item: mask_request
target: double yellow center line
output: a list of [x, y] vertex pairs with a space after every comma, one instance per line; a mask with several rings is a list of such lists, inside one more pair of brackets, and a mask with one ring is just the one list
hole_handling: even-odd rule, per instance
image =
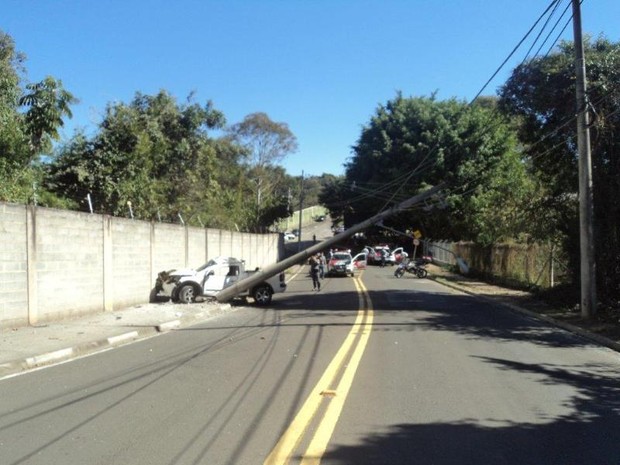
[[[328, 402], [327, 407], [301, 460], [300, 465], [318, 465], [326, 449], [342, 410], [370, 335], [374, 316], [372, 305], [366, 287], [358, 278], [353, 278], [359, 298], [359, 309], [353, 326], [342, 345], [306, 401], [294, 419], [264, 462], [264, 465], [283, 465], [288, 464], [294, 451], [297, 448], [323, 402]], [[336, 379], [341, 374], [340, 381]]]

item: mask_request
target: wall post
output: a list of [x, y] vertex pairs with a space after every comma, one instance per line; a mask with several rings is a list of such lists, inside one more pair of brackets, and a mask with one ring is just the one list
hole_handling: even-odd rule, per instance
[[27, 243], [27, 291], [28, 313], [28, 325], [36, 325], [38, 322], [38, 283], [37, 262], [37, 243], [36, 220], [36, 205], [26, 205], [26, 221]]
[[103, 241], [103, 307], [104, 311], [114, 311], [114, 290], [113, 257], [112, 219], [109, 215], [102, 215]]

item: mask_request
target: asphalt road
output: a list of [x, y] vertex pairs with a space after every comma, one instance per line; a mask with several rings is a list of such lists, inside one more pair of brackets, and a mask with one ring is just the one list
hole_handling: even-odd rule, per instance
[[290, 283], [287, 293], [275, 296], [271, 309], [242, 307], [204, 323], [60, 365], [0, 381], [0, 464], [133, 464], [382, 464], [620, 464], [620, 355], [558, 329], [451, 290], [431, 281], [412, 277], [394, 278], [392, 268], [371, 268], [354, 278], [327, 278], [320, 292], [313, 292], [310, 278], [303, 272]]

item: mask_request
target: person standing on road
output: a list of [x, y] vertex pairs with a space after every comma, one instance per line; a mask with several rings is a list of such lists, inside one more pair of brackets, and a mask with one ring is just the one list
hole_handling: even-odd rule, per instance
[[320, 279], [324, 279], [325, 275], [326, 263], [326, 259], [325, 255], [321, 252], [318, 256], [319, 260], [319, 275]]
[[310, 269], [310, 273], [313, 283], [313, 290], [320, 291], [320, 287], [319, 270], [320, 264], [319, 260], [317, 256], [312, 256], [309, 260]]

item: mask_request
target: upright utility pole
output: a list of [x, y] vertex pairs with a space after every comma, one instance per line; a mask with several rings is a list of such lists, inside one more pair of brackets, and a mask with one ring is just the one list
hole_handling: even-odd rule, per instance
[[582, 34], [580, 0], [572, 0], [575, 53], [576, 85], [577, 131], [579, 162], [579, 202], [580, 224], [580, 263], [581, 299], [581, 315], [587, 319], [596, 313], [596, 275], [593, 224], [593, 192], [591, 154], [589, 129], [590, 125], [586, 94], [586, 73]]
[[[290, 213], [288, 214], [292, 213], [291, 204], [292, 203], [291, 200], [292, 200], [291, 195], [291, 190], [289, 186], [287, 193], [287, 211]], [[290, 230], [289, 224], [290, 216], [287, 216], [286, 232]]]
[[300, 200], [299, 215], [298, 248], [298, 252], [301, 251], [301, 246], [302, 224], [303, 201], [304, 193], [304, 171], [302, 170], [301, 180], [300, 187]]

